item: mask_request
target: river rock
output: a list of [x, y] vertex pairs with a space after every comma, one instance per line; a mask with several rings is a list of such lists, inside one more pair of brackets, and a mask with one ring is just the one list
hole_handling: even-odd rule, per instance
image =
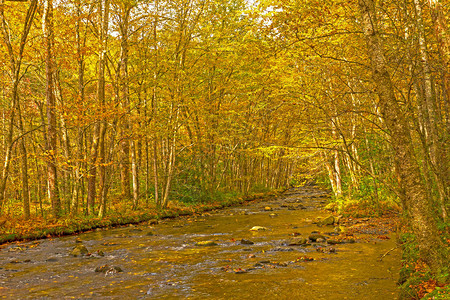
[[240, 243], [244, 245], [252, 245], [255, 243], [251, 241], [250, 240], [242, 239], [241, 239]]
[[216, 246], [217, 244], [216, 242], [212, 241], [199, 241], [201, 242], [196, 242], [195, 245], [198, 246]]
[[334, 232], [339, 233], [345, 233], [347, 230], [345, 226], [336, 226], [333, 230]]
[[264, 231], [268, 229], [266, 227], [258, 226], [254, 226], [249, 230], [252, 231]]
[[268, 215], [272, 218], [274, 218], [278, 216], [276, 213], [272, 213]]
[[45, 260], [48, 262], [56, 262], [59, 260], [57, 258], [53, 257], [49, 257], [49, 258]]
[[242, 274], [247, 273], [249, 272], [245, 269], [240, 268], [237, 268], [232, 270], [235, 274]]
[[317, 242], [318, 239], [321, 239], [326, 240], [324, 236], [320, 234], [316, 233], [312, 233], [308, 238], [313, 242]]
[[335, 223], [335, 219], [334, 216], [329, 216], [317, 222], [318, 225], [325, 226], [330, 226], [334, 224]]
[[83, 256], [88, 254], [89, 252], [87, 248], [82, 244], [78, 245], [72, 250], [70, 254], [73, 256]]
[[268, 206], [267, 206], [263, 209], [266, 211], [273, 211], [273, 208]]
[[300, 246], [306, 244], [307, 242], [306, 238], [302, 237], [295, 237], [297, 238], [292, 238], [288, 240], [287, 240], [285, 244], [288, 246]]
[[315, 259], [311, 257], [305, 256], [300, 256], [302, 257], [298, 257], [296, 260], [296, 262], [310, 261], [314, 261]]
[[117, 266], [102, 265], [102, 266], [97, 267], [95, 270], [95, 272], [102, 273], [107, 273], [111, 274], [112, 273], [116, 273], [123, 272], [122, 268]]
[[327, 242], [329, 245], [334, 245], [342, 243], [338, 240], [334, 239], [328, 239]]

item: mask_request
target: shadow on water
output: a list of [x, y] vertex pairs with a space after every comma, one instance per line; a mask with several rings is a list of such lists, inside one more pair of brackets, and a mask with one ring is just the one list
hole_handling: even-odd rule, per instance
[[[327, 214], [318, 209], [326, 196], [322, 191], [309, 188], [292, 190], [278, 198], [226, 209], [202, 216], [167, 220], [153, 226], [141, 225], [82, 234], [77, 236], [59, 238], [12, 245], [0, 250], [0, 297], [10, 299], [181, 299], [379, 299], [396, 299], [397, 289], [395, 284], [400, 266], [400, 251], [393, 251], [380, 262], [379, 257], [395, 246], [394, 239], [380, 241], [374, 238], [358, 239], [356, 243], [347, 243], [330, 246], [324, 240], [308, 245], [289, 245], [293, 235], [306, 238], [314, 231], [318, 231], [328, 239], [333, 238], [326, 233], [333, 232], [333, 226], [318, 227], [310, 221]], [[91, 254], [87, 256], [71, 256], [72, 249], [83, 244]], [[251, 231], [253, 226], [261, 226], [266, 230]], [[207, 246], [198, 246], [202, 241]]]

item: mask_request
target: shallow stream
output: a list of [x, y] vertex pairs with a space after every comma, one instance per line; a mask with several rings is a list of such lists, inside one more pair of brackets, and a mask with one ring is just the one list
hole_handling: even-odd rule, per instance
[[[307, 238], [312, 232], [317, 231], [329, 240], [335, 235], [333, 226], [318, 226], [311, 221], [329, 215], [319, 209], [328, 196], [322, 191], [312, 188], [301, 188], [289, 191], [279, 197], [196, 216], [164, 220], [155, 225], [138, 225], [98, 231], [72, 236], [9, 245], [0, 249], [0, 298], [11, 299], [326, 299], [397, 299], [396, 279], [400, 266], [400, 254], [398, 250], [391, 251], [380, 262], [380, 257], [395, 246], [395, 238], [380, 240], [375, 235], [357, 236], [356, 242], [331, 245], [324, 241], [307, 245], [289, 245], [294, 236]], [[71, 256], [73, 248], [81, 245], [85, 246], [91, 254], [86, 256]], [[198, 246], [197, 242], [214, 242], [214, 246]], [[254, 226], [260, 226], [266, 230], [250, 231]]]

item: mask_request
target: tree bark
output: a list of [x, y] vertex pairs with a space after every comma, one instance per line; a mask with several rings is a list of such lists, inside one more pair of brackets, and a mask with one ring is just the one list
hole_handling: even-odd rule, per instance
[[438, 236], [435, 222], [432, 215], [431, 203], [428, 198], [417, 161], [415, 160], [411, 136], [406, 118], [402, 112], [395, 95], [393, 84], [388, 71], [385, 57], [376, 24], [375, 5], [373, 0], [359, 0], [359, 7], [363, 29], [367, 44], [368, 53], [371, 63], [373, 80], [376, 86], [381, 111], [385, 124], [391, 135], [390, 143], [394, 151], [394, 158], [396, 166], [396, 170], [399, 180], [403, 203], [411, 219], [411, 225], [417, 239], [421, 259], [428, 265], [433, 273], [437, 274], [447, 261], [444, 255], [444, 248]]
[[418, 38], [421, 68], [422, 72], [422, 80], [424, 89], [425, 107], [424, 113], [425, 117], [426, 138], [429, 145], [429, 150], [432, 168], [433, 173], [439, 195], [439, 199], [438, 201], [444, 222], [447, 220], [447, 213], [445, 205], [446, 194], [445, 183], [446, 172], [448, 163], [443, 158], [442, 147], [438, 132], [438, 125], [440, 122], [438, 115], [436, 111], [437, 109], [435, 88], [432, 76], [426, 40], [425, 39], [425, 32], [422, 11], [422, 5], [419, 0], [414, 0], [416, 15], [416, 25], [418, 32]]
[[[97, 98], [100, 111], [104, 111], [105, 101], [105, 75], [106, 63], [107, 41], [109, 14], [109, 0], [100, 0], [99, 5], [100, 31], [99, 38], [100, 46], [98, 59], [97, 88]], [[87, 208], [87, 214], [93, 214], [94, 212], [96, 195], [97, 195], [96, 190], [97, 168], [98, 161], [104, 161], [104, 157], [99, 158], [99, 152], [100, 143], [104, 143], [104, 139], [101, 138], [105, 129], [104, 121], [99, 120], [95, 126], [93, 138], [91, 146], [90, 157], [90, 161], [88, 183]], [[104, 156], [104, 150], [102, 154]]]
[[54, 90], [54, 68], [53, 45], [53, 5], [52, 0], [45, 0], [44, 4], [43, 25], [43, 31], [46, 55], [46, 93], [47, 115], [47, 141], [46, 145], [47, 155], [47, 166], [48, 188], [48, 192], [54, 216], [60, 217], [62, 213], [61, 201], [59, 195], [58, 182], [57, 163], [56, 164], [57, 149], [56, 104]]

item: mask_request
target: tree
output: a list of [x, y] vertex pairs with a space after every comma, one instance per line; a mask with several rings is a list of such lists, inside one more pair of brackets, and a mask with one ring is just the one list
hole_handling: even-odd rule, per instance
[[[28, 7], [20, 40], [19, 48], [16, 54], [12, 43], [13, 39], [11, 36], [11, 29], [6, 19], [4, 9], [6, 5], [4, 0], [0, 1], [0, 13], [3, 41], [6, 45], [9, 58], [9, 76], [12, 82], [11, 97], [11, 110], [8, 128], [6, 135], [5, 153], [3, 163], [3, 168], [0, 180], [0, 213], [1, 213], [5, 196], [6, 186], [9, 175], [9, 169], [12, 157], [13, 146], [20, 139], [20, 146], [22, 154], [22, 179], [23, 187], [22, 194], [25, 219], [30, 217], [30, 212], [28, 178], [27, 153], [24, 140], [26, 133], [24, 130], [19, 98], [19, 85], [23, 75], [21, 71], [23, 57], [27, 40], [37, 8], [37, 1], [32, 1]], [[21, 136], [14, 139], [14, 127], [16, 112], [21, 132]]]
[[374, 0], [358, 0], [363, 30], [367, 43], [367, 49], [370, 60], [381, 112], [387, 128], [390, 133], [390, 143], [394, 151], [396, 171], [400, 181], [401, 196], [403, 204], [412, 220], [411, 225], [417, 237], [421, 257], [436, 275], [446, 263], [444, 248], [438, 236], [436, 224], [432, 214], [431, 200], [427, 197], [426, 189], [423, 183], [419, 167], [415, 159], [412, 144], [412, 140], [407, 121], [397, 101], [390, 75], [387, 68], [385, 55], [377, 27], [376, 10]]

